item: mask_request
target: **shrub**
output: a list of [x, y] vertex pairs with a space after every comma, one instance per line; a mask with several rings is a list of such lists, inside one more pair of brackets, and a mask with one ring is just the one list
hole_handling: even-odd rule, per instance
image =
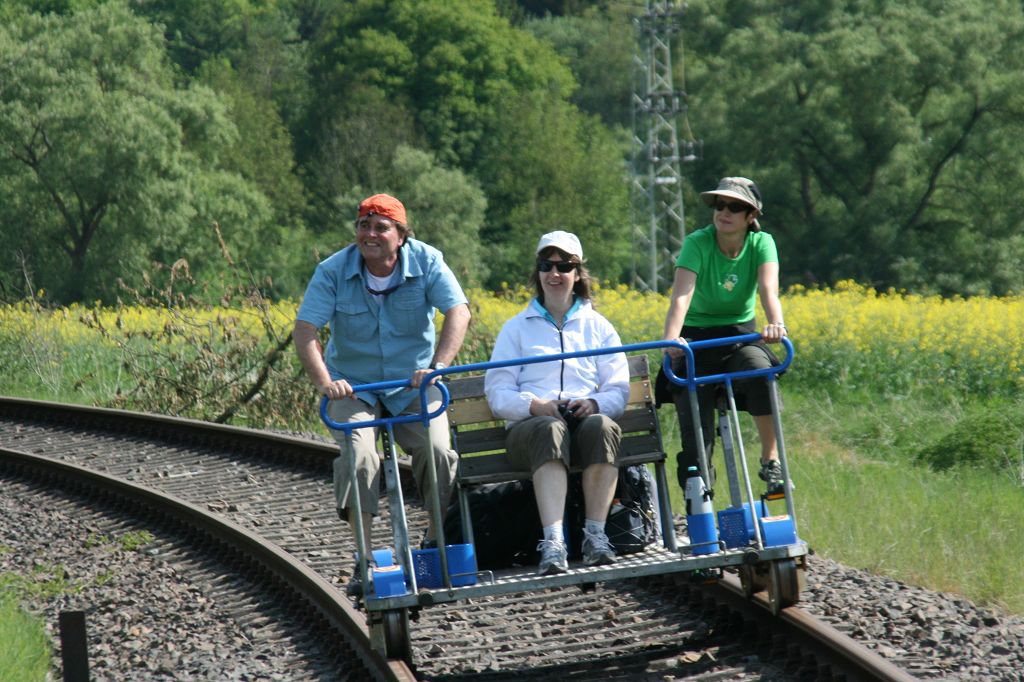
[[960, 467], [980, 468], [1009, 474], [1017, 483], [1024, 483], [1024, 418], [1018, 408], [1002, 411], [992, 410], [966, 416], [955, 423], [952, 430], [919, 452], [918, 459], [936, 470], [945, 470]]

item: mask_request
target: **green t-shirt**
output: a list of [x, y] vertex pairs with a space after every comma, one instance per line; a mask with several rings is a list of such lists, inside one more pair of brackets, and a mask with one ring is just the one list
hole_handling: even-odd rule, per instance
[[685, 268], [697, 274], [694, 294], [684, 322], [686, 326], [707, 327], [740, 324], [754, 319], [758, 279], [757, 272], [760, 265], [770, 262], [779, 262], [774, 238], [764, 232], [748, 232], [743, 248], [736, 258], [728, 258], [717, 248], [714, 225], [709, 225], [695, 231], [686, 237], [676, 263], [677, 267]]

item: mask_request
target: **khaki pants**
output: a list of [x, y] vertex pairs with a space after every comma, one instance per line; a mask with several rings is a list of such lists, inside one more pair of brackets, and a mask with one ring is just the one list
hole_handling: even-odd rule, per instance
[[[424, 501], [425, 508], [430, 509], [429, 473], [427, 469], [427, 437], [432, 442], [439, 497], [442, 511], [447, 508], [457, 469], [458, 454], [451, 448], [447, 415], [443, 413], [430, 421], [429, 434], [420, 421], [394, 425], [394, 440], [412, 459], [414, 477]], [[377, 515], [379, 508], [379, 483], [381, 462], [376, 445], [378, 430], [362, 428], [351, 431], [356, 463], [356, 488], [359, 494], [362, 512]], [[373, 420], [382, 417], [383, 405], [371, 406], [362, 400], [346, 398], [329, 402], [328, 411], [331, 418], [338, 423]], [[350, 468], [347, 458], [348, 451], [344, 431], [331, 431], [341, 448], [341, 454], [333, 462], [334, 490], [338, 511], [347, 510], [351, 491]], [[434, 386], [428, 390], [428, 409], [432, 412], [440, 406], [440, 393]], [[403, 414], [419, 414], [420, 403], [417, 397]]]
[[615, 421], [603, 414], [588, 415], [571, 435], [564, 421], [555, 417], [543, 416], [530, 417], [515, 424], [506, 435], [506, 450], [510, 462], [534, 472], [548, 461], [561, 460], [568, 469], [573, 464], [585, 467], [598, 463], [616, 464], [621, 437], [621, 429]]

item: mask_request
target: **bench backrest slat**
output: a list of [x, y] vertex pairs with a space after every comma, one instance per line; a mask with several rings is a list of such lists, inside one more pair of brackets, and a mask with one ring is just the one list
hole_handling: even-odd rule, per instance
[[[448, 411], [454, 446], [460, 456], [459, 479], [467, 485], [529, 477], [529, 471], [515, 471], [504, 455], [506, 431], [503, 420], [497, 419], [491, 412], [484, 393], [484, 376], [457, 377], [447, 383], [451, 400]], [[616, 420], [623, 432], [619, 461], [620, 465], [664, 460], [651, 385], [647, 357], [643, 355], [628, 356], [630, 375], [630, 393], [626, 411]]]
[[[484, 391], [484, 375], [455, 378], [447, 383], [451, 401], [448, 410], [449, 424], [454, 427], [468, 426], [492, 421], [501, 422], [491, 413]], [[645, 407], [652, 402], [652, 396], [649, 374], [649, 368], [646, 356], [628, 356], [630, 375], [630, 390], [627, 408]]]

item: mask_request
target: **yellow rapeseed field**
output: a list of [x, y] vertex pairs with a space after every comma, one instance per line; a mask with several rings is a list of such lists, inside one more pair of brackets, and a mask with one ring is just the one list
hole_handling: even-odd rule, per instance
[[[828, 289], [791, 288], [782, 295], [786, 321], [796, 349], [796, 361], [787, 382], [894, 394], [933, 386], [967, 395], [1018, 395], [1024, 386], [1024, 297], [939, 298], [891, 291], [881, 292], [848, 281]], [[139, 306], [103, 307], [78, 305], [49, 309], [26, 303], [0, 306], [0, 348], [43, 341], [67, 353], [97, 344], [117, 345], [129, 337], [170, 344], [203, 326], [203, 337], [227, 344], [242, 335], [262, 336], [270, 324], [277, 335], [289, 333], [297, 303], [283, 300], [269, 306], [264, 316], [254, 308], [212, 307], [183, 311]], [[621, 284], [596, 287], [596, 307], [614, 323], [625, 344], [659, 339], [668, 300], [666, 295], [640, 292]], [[531, 294], [522, 287], [494, 293], [477, 290], [468, 291], [475, 316], [462, 362], [485, 360], [497, 331], [505, 321], [525, 306]]]

